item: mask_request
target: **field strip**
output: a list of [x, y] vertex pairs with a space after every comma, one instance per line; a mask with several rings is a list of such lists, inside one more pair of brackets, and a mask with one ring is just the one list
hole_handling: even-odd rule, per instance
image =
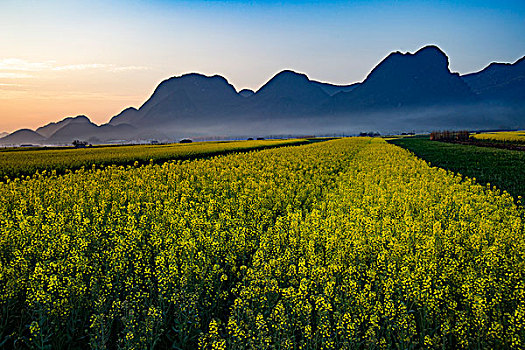
[[[21, 182], [0, 183], [0, 240], [2, 308], [5, 312], [18, 314], [9, 320], [0, 333], [5, 337], [14, 329], [22, 327], [37, 321], [39, 335], [46, 339], [55, 333], [54, 344], [59, 344], [62, 338], [83, 339], [89, 319], [98, 320], [89, 331], [93, 339], [110, 340], [103, 337], [114, 322], [118, 323], [116, 337], [129, 332], [151, 339], [145, 332], [145, 322], [156, 321], [140, 315], [151, 313], [165, 323], [162, 341], [190, 347], [196, 344], [199, 335], [212, 319], [226, 313], [230, 305], [230, 288], [238, 278], [239, 269], [250, 263], [253, 252], [257, 250], [259, 239], [279, 218], [290, 210], [308, 210], [335, 185], [335, 179], [350, 160], [356, 149], [342, 146], [335, 141], [241, 154], [234, 154], [189, 162], [171, 162], [127, 168], [112, 166], [92, 171], [80, 171], [57, 177], [40, 176]], [[120, 317], [131, 309], [138, 319], [129, 324]], [[71, 323], [78, 325], [64, 330], [61, 325]]]
[[406, 151], [377, 139], [359, 151], [339, 179], [336, 190], [331, 192], [306, 215], [299, 211], [291, 212], [276, 223], [261, 240], [259, 249], [254, 256], [253, 266], [243, 271], [244, 278], [238, 287], [238, 296], [221, 333], [218, 322], [211, 324], [207, 340], [210, 346], [226, 344], [228, 348], [263, 347], [272, 344], [291, 344], [295, 347], [318, 348], [424, 347], [429, 348], [515, 347], [523, 344], [524, 321], [520, 310], [525, 310], [524, 280], [525, 244], [523, 214], [508, 195], [501, 195], [469, 180], [465, 180], [441, 169], [432, 168]]
[[202, 349], [291, 348], [319, 349], [386, 348], [519, 348], [525, 346], [525, 244], [523, 207], [516, 205], [512, 197], [439, 168], [435, 168], [403, 149], [376, 138], [349, 138], [305, 145], [234, 154], [191, 161], [176, 161], [132, 167], [111, 166], [96, 170], [69, 172], [60, 177], [36, 176], [28, 180], [0, 183], [0, 345], [43, 348], [86, 347], [97, 349], [115, 345], [124, 349], [163, 348]]
[[24, 176], [31, 176], [38, 172], [46, 171], [48, 174], [54, 171], [58, 174], [79, 169], [83, 167], [88, 168], [115, 165], [123, 165], [144, 164], [149, 162], [160, 163], [172, 160], [188, 160], [214, 156], [236, 152], [246, 152], [276, 147], [306, 144], [310, 141], [303, 139], [294, 139], [290, 140], [261, 140], [217, 142], [203, 142], [187, 144], [147, 145], [100, 147], [77, 149], [70, 148], [29, 150], [23, 149], [4, 150], [0, 152], [0, 179], [8, 178], [12, 179]]

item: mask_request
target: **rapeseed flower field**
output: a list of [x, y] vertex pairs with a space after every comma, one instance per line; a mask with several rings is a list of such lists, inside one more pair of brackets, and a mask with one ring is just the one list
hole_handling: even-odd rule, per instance
[[76, 149], [71, 147], [9, 148], [0, 149], [0, 180], [6, 177], [11, 178], [31, 175], [43, 171], [50, 172], [55, 171], [60, 174], [68, 170], [74, 170], [84, 167], [89, 168], [93, 166], [100, 167], [111, 165], [129, 165], [135, 162], [146, 163], [151, 161], [158, 163], [170, 160], [185, 160], [206, 157], [228, 153], [298, 144], [309, 143], [304, 139], [224, 141], [150, 145], [99, 146]]
[[523, 206], [507, 193], [430, 165], [407, 151], [379, 139], [351, 138], [298, 146], [230, 154], [205, 159], [84, 169], [59, 175], [46, 173], [0, 183], [0, 346], [15, 348], [53, 349], [76, 348], [107, 349], [254, 349], [525, 348], [525, 247]]
[[525, 143], [525, 130], [519, 131], [511, 131], [491, 132], [476, 134], [472, 136], [476, 139], [483, 140], [509, 141], [510, 142]]

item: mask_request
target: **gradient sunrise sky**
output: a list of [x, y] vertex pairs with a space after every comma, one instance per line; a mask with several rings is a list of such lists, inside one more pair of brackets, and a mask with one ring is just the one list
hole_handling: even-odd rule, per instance
[[33, 128], [74, 115], [85, 114], [97, 123], [103, 123], [128, 106], [139, 107], [150, 95], [159, 82], [169, 77], [191, 72], [223, 75], [239, 90], [243, 88], [257, 89], [276, 73], [285, 68], [305, 73], [312, 79], [340, 84], [362, 81], [374, 66], [392, 51], [413, 51], [428, 44], [436, 44], [449, 55], [451, 70], [464, 73], [480, 70], [491, 62], [514, 62], [525, 54], [525, 1], [234, 1], [54, 1], [0, 0], [0, 131], [10, 132], [20, 128]]

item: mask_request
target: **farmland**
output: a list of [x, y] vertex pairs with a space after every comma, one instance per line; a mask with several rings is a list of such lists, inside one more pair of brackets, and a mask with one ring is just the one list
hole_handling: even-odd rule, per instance
[[475, 179], [482, 184], [488, 183], [508, 192], [517, 198], [518, 196], [525, 197], [525, 152], [521, 151], [502, 149], [490, 147], [480, 147], [473, 145], [468, 145], [430, 141], [428, 138], [422, 137], [402, 138], [389, 141], [413, 152], [418, 156], [429, 162], [434, 166], [438, 166]]
[[307, 143], [307, 140], [296, 139], [298, 140], [264, 140], [221, 142], [204, 142], [185, 144], [114, 146], [86, 148], [79, 149], [69, 148], [53, 148], [49, 149], [43, 148], [35, 149], [13, 148], [5, 149], [0, 151], [0, 179], [5, 177], [12, 178], [23, 176], [29, 176], [42, 171], [50, 172], [55, 171], [59, 174], [69, 170], [74, 170], [84, 167], [115, 165], [129, 165], [135, 162], [143, 163], [150, 162], [161, 162], [169, 160], [183, 160], [216, 155], [220, 154], [296, 144]]
[[293, 349], [416, 348], [517, 348], [525, 346], [525, 260], [524, 209], [509, 195], [443, 169], [433, 168], [407, 151], [379, 139], [354, 138], [244, 153], [234, 153], [203, 159], [81, 169], [59, 176], [42, 174], [0, 183], [0, 345], [18, 348], [120, 348], [129, 349], [176, 348], [242, 349], [249, 348]]
[[472, 136], [476, 139], [483, 140], [493, 140], [511, 142], [516, 142], [520, 143], [525, 144], [525, 131], [508, 131], [504, 132], [491, 132], [476, 134]]

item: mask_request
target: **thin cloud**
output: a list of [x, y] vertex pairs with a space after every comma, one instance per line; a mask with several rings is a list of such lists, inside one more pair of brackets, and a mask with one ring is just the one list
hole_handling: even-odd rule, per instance
[[8, 71], [39, 71], [49, 69], [53, 66], [53, 62], [49, 61], [41, 62], [29, 62], [25, 60], [14, 58], [7, 58], [5, 59], [0, 59], [0, 70], [3, 71], [7, 70]]
[[135, 71], [145, 70], [149, 70], [152, 68], [145, 66], [122, 66], [118, 67], [118, 66], [110, 69], [110, 71], [115, 72]]
[[111, 67], [114, 65], [102, 64], [98, 64], [94, 63], [96, 64], [77, 64], [60, 66], [56, 66], [52, 68], [52, 70], [57, 71], [74, 71], [92, 69], [101, 69]]
[[23, 79], [35, 77], [33, 75], [25, 73], [9, 72], [0, 72], [0, 79]]
[[4, 73], [4, 78], [23, 78], [32, 77], [31, 75], [22, 73], [15, 73], [18, 72], [33, 72], [50, 70], [53, 71], [77, 71], [97, 69], [100, 70], [105, 70], [111, 72], [122, 72], [131, 71], [148, 70], [152, 68], [145, 66], [121, 66], [113, 64], [94, 63], [82, 64], [56, 65], [54, 61], [34, 62], [30, 62], [22, 59], [14, 58], [7, 58], [3, 59], [0, 59], [0, 79]]

